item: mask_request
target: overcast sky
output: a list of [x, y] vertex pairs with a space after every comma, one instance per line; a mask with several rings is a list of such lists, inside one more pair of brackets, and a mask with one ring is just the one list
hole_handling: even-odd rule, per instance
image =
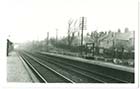
[[137, 30], [138, 20], [138, 1], [136, 0], [1, 0], [2, 4], [0, 6], [1, 10], [4, 14], [0, 17], [2, 21], [0, 25], [2, 28], [2, 33], [6, 33], [8, 37], [8, 35], [10, 35], [10, 39], [15, 42], [24, 42], [30, 40], [35, 40], [39, 39], [39, 40], [43, 39], [47, 36], [47, 32], [50, 32], [50, 36], [53, 37], [55, 36], [55, 31], [57, 27], [58, 30], [58, 36], [61, 37], [66, 34], [68, 26], [67, 24], [69, 19], [71, 18], [76, 20], [83, 16], [87, 17], [87, 32], [96, 30], [101, 31], [106, 31], [111, 30], [116, 32], [119, 27], [122, 31], [126, 27], [128, 27], [130, 31], [131, 30]]

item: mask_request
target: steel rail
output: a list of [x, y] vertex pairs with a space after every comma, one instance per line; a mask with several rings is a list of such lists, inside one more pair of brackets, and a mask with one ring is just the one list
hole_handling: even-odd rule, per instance
[[40, 79], [38, 79], [43, 81], [41, 82], [47, 83], [47, 80], [36, 70], [38, 69], [35, 69], [31, 63], [27, 61], [25, 57], [24, 56], [20, 54], [20, 55], [23, 59], [28, 65], [37, 75], [37, 77], [38, 75]]
[[59, 73], [53, 69], [46, 65], [37, 60], [36, 59], [36, 58], [24, 52], [25, 55], [31, 58], [38, 63], [51, 71], [58, 75], [66, 80], [71, 83], [76, 83], [74, 81], [70, 79]]

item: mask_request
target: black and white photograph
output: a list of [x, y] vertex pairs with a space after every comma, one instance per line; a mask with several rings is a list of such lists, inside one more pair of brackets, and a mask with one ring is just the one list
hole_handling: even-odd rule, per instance
[[1, 50], [4, 54], [2, 61], [5, 62], [3, 69], [5, 77], [1, 78], [5, 80], [4, 86], [6, 89], [11, 87], [14, 88], [19, 88], [23, 84], [28, 87], [36, 87], [36, 85], [40, 87], [42, 86], [47, 88], [49, 86], [67, 87], [76, 86], [80, 88], [85, 87], [96, 88], [100, 87], [105, 88], [129, 87], [126, 89], [133, 88], [139, 88], [139, 76], [138, 41], [138, 15], [139, 5], [138, 0], [3, 0], [4, 5], [1, 4], [4, 9], [0, 9], [3, 13], [0, 17], [2, 21], [1, 25], [2, 29], [0, 33], [1, 37], [5, 38], [0, 42], [5, 45], [0, 48], [5, 50], [3, 51]]

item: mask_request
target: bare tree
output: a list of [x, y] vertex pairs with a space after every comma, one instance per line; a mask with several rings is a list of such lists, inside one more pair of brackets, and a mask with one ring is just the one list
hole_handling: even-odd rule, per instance
[[[68, 21], [68, 38], [67, 36], [68, 40], [68, 46], [70, 47], [71, 46], [73, 41], [75, 37], [75, 33], [77, 32], [76, 27], [77, 20], [75, 21], [71, 19]], [[72, 25], [73, 23], [73, 27]]]
[[91, 33], [91, 39], [93, 39], [96, 46], [100, 45], [99, 44], [99, 35], [97, 31], [95, 31]]

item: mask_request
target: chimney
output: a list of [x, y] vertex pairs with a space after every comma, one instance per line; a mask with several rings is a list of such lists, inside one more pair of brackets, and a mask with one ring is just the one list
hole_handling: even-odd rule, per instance
[[125, 31], [126, 34], [127, 32], [128, 34], [129, 30], [126, 26]]
[[122, 30], [118, 29], [118, 33], [121, 33], [121, 31]]

